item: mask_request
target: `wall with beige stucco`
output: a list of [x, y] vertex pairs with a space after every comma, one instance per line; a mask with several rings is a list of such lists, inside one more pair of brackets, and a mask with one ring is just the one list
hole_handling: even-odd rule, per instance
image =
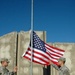
[[[27, 59], [22, 58], [22, 54], [26, 51], [29, 45], [30, 39], [30, 32], [28, 31], [24, 31], [26, 32], [22, 31], [18, 33], [16, 32], [12, 32], [0, 37], [0, 59], [5, 57], [9, 59], [10, 61], [10, 63], [8, 68], [11, 72], [16, 64], [18, 66], [18, 70], [17, 75], [30, 75], [30, 61], [26, 60]], [[58, 47], [65, 50], [65, 52], [64, 57], [65, 57], [67, 61], [66, 62], [67, 67], [70, 69], [70, 73], [71, 75], [75, 75], [75, 43], [49, 43], [49, 44], [54, 46], [57, 47]], [[43, 68], [44, 66], [33, 63], [33, 75], [43, 75]], [[46, 32], [44, 31], [36, 31], [36, 32], [41, 39], [45, 41], [46, 41]], [[58, 73], [52, 66], [51, 69], [51, 75], [58, 75]]]

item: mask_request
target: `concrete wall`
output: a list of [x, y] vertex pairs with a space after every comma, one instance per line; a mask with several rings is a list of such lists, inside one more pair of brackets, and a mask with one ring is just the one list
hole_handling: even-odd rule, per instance
[[17, 32], [13, 32], [11, 33], [10, 33], [1, 37], [0, 38], [0, 59], [3, 58], [8, 58], [10, 61], [9, 67], [8, 67], [11, 71], [16, 64], [16, 44]]

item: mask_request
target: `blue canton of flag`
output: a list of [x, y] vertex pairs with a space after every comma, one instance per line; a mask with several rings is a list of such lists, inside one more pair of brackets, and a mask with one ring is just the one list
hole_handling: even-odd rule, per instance
[[[35, 48], [42, 51], [46, 52], [45, 44], [44, 43], [37, 35], [33, 30], [33, 48]], [[31, 42], [30, 45], [31, 47]]]

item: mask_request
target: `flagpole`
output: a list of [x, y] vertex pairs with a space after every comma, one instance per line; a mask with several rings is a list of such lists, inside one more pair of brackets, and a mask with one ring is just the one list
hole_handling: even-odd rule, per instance
[[31, 0], [31, 67], [30, 72], [31, 70], [30, 75], [33, 75], [33, 62], [32, 64], [33, 60], [33, 0]]

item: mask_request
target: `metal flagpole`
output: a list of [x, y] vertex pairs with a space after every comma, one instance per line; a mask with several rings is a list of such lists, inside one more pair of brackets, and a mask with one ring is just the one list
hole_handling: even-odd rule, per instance
[[30, 72], [31, 70], [30, 75], [33, 75], [33, 65], [32, 60], [33, 62], [33, 0], [31, 0], [31, 67]]

